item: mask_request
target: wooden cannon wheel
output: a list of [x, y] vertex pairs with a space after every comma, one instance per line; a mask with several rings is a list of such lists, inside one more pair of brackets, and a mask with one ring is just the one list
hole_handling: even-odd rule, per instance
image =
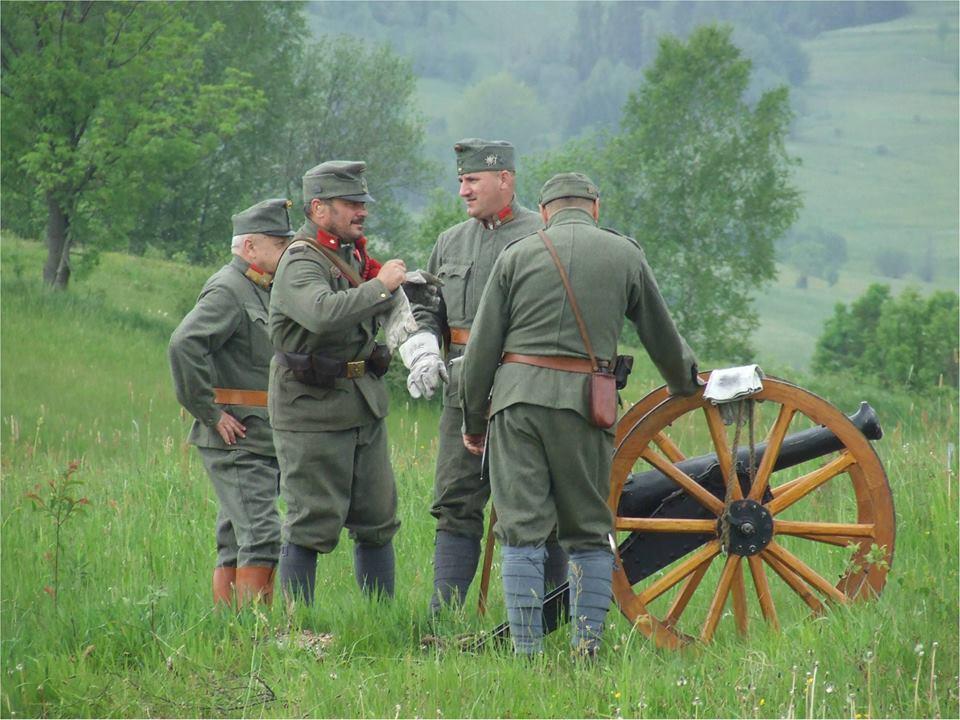
[[[708, 642], [714, 637], [730, 596], [735, 630], [746, 635], [754, 605], [748, 601], [744, 561], [751, 577], [761, 618], [779, 630], [781, 613], [803, 611], [805, 605], [817, 615], [825, 610], [825, 601], [840, 604], [871, 597], [883, 588], [893, 555], [895, 530], [893, 501], [885, 472], [871, 444], [842, 412], [818, 396], [784, 381], [766, 377], [761, 391], [752, 397], [763, 412], [754, 425], [758, 439], [768, 442], [746, 498], [732, 466], [731, 451], [734, 441], [747, 447], [747, 428], [724, 427], [719, 410], [702, 398], [702, 391], [690, 397], [668, 397], [665, 388], [654, 391], [628, 411], [617, 426], [617, 445], [612, 465], [609, 504], [615, 516], [615, 529], [622, 540], [626, 533], [698, 535], [706, 541], [692, 551], [631, 586], [618, 553], [613, 580], [614, 595], [622, 612], [632, 624], [662, 647], [677, 648], [695, 639]], [[626, 517], [617, 514], [625, 483], [631, 473], [656, 468], [706, 509], [707, 519], [672, 519], [668, 516]], [[825, 427], [838, 437], [843, 448], [794, 468], [792, 479], [776, 483], [771, 475], [787, 432], [819, 425]], [[762, 523], [772, 524], [772, 536], [750, 551], [723, 545], [725, 522], [730, 528], [732, 506], [738, 502], [763, 516]], [[718, 499], [676, 466], [687, 457], [716, 453], [727, 490], [725, 499]]]

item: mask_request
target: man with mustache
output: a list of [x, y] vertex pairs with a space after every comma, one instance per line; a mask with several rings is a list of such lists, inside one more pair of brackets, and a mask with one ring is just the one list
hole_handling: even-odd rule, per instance
[[390, 307], [393, 294], [405, 280], [405, 264], [398, 258], [380, 264], [367, 255], [364, 225], [369, 201], [363, 161], [329, 161], [312, 168], [302, 177], [305, 221], [278, 266], [270, 308], [269, 331], [275, 352], [270, 372], [269, 407], [281, 473], [281, 493], [287, 505], [280, 556], [280, 575], [282, 590], [308, 604], [313, 602], [317, 554], [333, 551], [345, 526], [354, 542], [354, 562], [357, 581], [364, 593], [394, 596], [394, 554], [392, 539], [398, 528], [396, 487], [388, 452], [385, 419], [388, 409], [388, 393], [381, 378], [389, 363], [389, 353], [374, 340], [380, 327], [378, 317]]

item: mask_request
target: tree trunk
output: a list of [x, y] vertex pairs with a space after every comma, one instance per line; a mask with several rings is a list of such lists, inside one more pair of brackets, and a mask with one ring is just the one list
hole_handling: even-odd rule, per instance
[[48, 216], [46, 232], [46, 241], [48, 253], [43, 272], [44, 283], [56, 289], [65, 290], [68, 284], [70, 275], [70, 221], [69, 217], [54, 194], [50, 191], [47, 195]]

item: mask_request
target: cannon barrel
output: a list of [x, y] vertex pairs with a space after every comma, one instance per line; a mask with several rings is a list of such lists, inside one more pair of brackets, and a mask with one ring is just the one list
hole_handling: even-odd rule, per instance
[[[630, 474], [624, 486], [618, 508], [618, 515], [626, 517], [704, 518], [713, 516], [708, 510], [678, 487], [676, 483], [656, 470]], [[666, 567], [711, 538], [704, 535], [633, 532], [622, 541], [618, 548], [623, 569], [629, 581], [633, 584]], [[785, 436], [774, 467], [775, 471], [794, 466], [841, 449], [844, 445], [831, 430], [821, 426]], [[725, 497], [725, 485], [716, 455], [709, 454], [676, 462], [677, 467], [721, 500]], [[546, 594], [543, 606], [544, 633], [549, 633], [568, 620], [569, 608], [568, 582]], [[868, 440], [876, 440], [882, 437], [882, 429], [876, 411], [866, 402], [861, 402], [857, 412], [847, 417]], [[749, 490], [749, 448], [739, 448], [737, 458], [737, 474], [746, 495]], [[478, 646], [490, 640], [501, 641], [509, 636], [509, 623], [503, 623], [479, 641]], [[755, 446], [755, 465], [759, 465], [768, 444], [762, 443]], [[769, 489], [764, 501], [769, 500]]]
[[[675, 482], [654, 468], [644, 472], [630, 474], [623, 488], [618, 511], [621, 516], [632, 517], [649, 517], [667, 497], [679, 489]], [[789, 435], [784, 439], [774, 467], [774, 471], [798, 465], [842, 448], [842, 443], [830, 430], [821, 426]], [[701, 484], [713, 473], [719, 473], [719, 464], [716, 454], [709, 454], [683, 460], [676, 464], [677, 468]], [[876, 411], [867, 403], [862, 401], [856, 413], [848, 417], [867, 439], [876, 440], [882, 438], [882, 429]], [[748, 468], [749, 458], [749, 447], [740, 447], [737, 456], [737, 472], [746, 493], [749, 480]], [[755, 467], [759, 466], [766, 448], [766, 442], [755, 445]]]

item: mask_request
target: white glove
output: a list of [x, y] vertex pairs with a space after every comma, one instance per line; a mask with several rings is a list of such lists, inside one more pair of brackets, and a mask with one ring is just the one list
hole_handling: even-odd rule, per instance
[[439, 345], [436, 337], [432, 332], [417, 332], [398, 347], [403, 363], [409, 370], [407, 381], [407, 387], [410, 394], [414, 399], [422, 397], [429, 398], [433, 395], [442, 382], [446, 382], [448, 378], [446, 367], [440, 353]]
[[383, 328], [387, 346], [391, 353], [395, 352], [399, 346], [419, 330], [419, 326], [414, 317], [408, 299], [403, 292], [394, 293], [392, 302], [389, 311], [379, 317]]

